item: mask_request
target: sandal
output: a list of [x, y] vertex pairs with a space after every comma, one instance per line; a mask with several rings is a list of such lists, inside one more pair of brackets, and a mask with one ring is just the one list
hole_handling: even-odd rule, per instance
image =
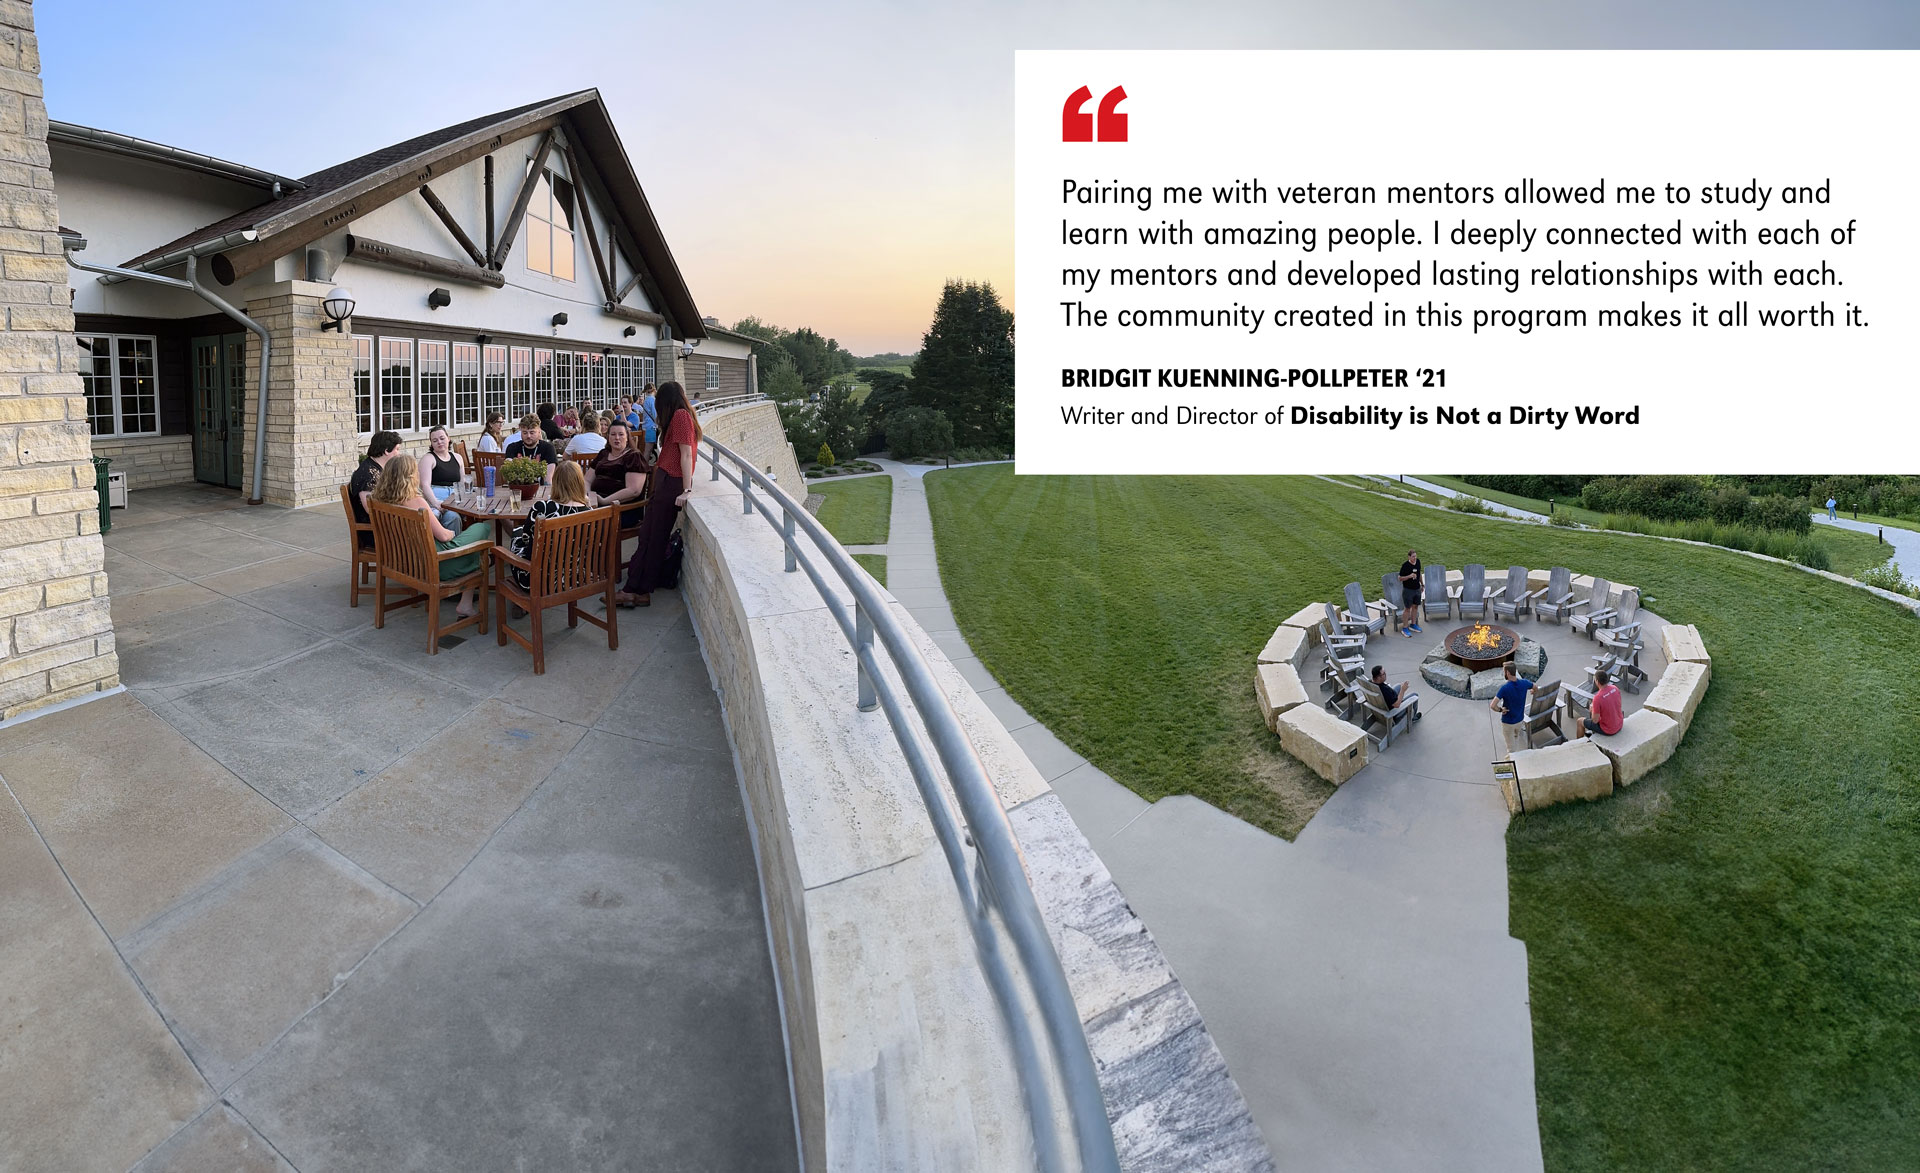
[[615, 592], [614, 602], [617, 607], [624, 608], [645, 607], [650, 605], [650, 595], [636, 595], [624, 592]]

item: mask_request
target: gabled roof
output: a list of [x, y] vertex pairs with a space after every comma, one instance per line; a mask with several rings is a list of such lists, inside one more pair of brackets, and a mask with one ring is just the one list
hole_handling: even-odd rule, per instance
[[127, 261], [124, 268], [167, 268], [197, 246], [209, 247], [241, 230], [254, 230], [258, 241], [228, 251], [229, 265], [214, 264], [214, 272], [228, 282], [320, 237], [345, 222], [412, 193], [428, 179], [550, 126], [562, 129], [605, 188], [617, 231], [637, 254], [649, 292], [681, 337], [703, 337], [702, 319], [641, 188], [640, 183], [597, 90], [589, 89], [473, 119], [400, 142], [304, 177], [302, 189], [202, 227]]

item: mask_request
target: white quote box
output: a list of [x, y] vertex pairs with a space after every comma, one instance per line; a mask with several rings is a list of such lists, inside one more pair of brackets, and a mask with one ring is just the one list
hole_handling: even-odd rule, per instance
[[[1180, 51], [1018, 51], [1015, 72], [1017, 472], [1026, 473], [1323, 473], [1358, 469], [1641, 472], [1911, 470], [1920, 426], [1915, 323], [1920, 301], [1920, 179], [1908, 128], [1920, 100], [1920, 61], [1912, 52]], [[1086, 86], [1085, 124], [1119, 86], [1126, 141], [1062, 142], [1069, 96]], [[1427, 304], [1462, 314], [1461, 326], [1419, 324]], [[1193, 244], [1141, 239], [1165, 226], [1192, 230]], [[1266, 202], [1231, 203], [1215, 198], [1255, 183]], [[1169, 201], [1169, 188], [1200, 189], [1199, 201]], [[1714, 284], [1735, 265], [1752, 284]]]

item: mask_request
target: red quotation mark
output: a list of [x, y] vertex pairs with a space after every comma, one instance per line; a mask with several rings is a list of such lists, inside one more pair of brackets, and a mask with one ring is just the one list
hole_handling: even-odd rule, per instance
[[[1062, 116], [1062, 142], [1095, 142], [1095, 117], [1084, 112], [1084, 106], [1092, 97], [1092, 91], [1084, 84], [1067, 97]], [[1098, 142], [1128, 142], [1128, 115], [1115, 109], [1127, 96], [1123, 86], [1116, 86], [1105, 94], [1098, 107]]]

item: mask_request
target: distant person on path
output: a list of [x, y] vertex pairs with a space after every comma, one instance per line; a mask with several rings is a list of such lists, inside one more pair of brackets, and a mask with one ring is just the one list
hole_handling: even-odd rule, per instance
[[1411, 638], [1412, 633], [1423, 631], [1417, 622], [1417, 610], [1421, 599], [1422, 585], [1422, 569], [1417, 551], [1410, 549], [1399, 573], [1399, 579], [1402, 585], [1404, 610], [1401, 623], [1403, 636]]
[[1595, 675], [1596, 691], [1590, 706], [1590, 716], [1581, 720], [1581, 727], [1576, 732], [1576, 738], [1583, 735], [1590, 738], [1596, 733], [1609, 736], [1619, 733], [1624, 722], [1620, 690], [1611, 683], [1608, 673], [1600, 672]]
[[1524, 720], [1529, 693], [1533, 683], [1520, 677], [1514, 663], [1509, 660], [1503, 667], [1505, 681], [1491, 702], [1490, 709], [1502, 713], [1501, 720], [1504, 725], [1518, 725]]
[[1837, 521], [1837, 500], [1831, 496], [1826, 503], [1830, 521]]
[[1378, 688], [1388, 709], [1392, 709], [1403, 700], [1418, 694], [1408, 689], [1409, 681], [1404, 681], [1397, 687], [1388, 683], [1384, 666], [1376, 665], [1371, 671], [1371, 678]]

